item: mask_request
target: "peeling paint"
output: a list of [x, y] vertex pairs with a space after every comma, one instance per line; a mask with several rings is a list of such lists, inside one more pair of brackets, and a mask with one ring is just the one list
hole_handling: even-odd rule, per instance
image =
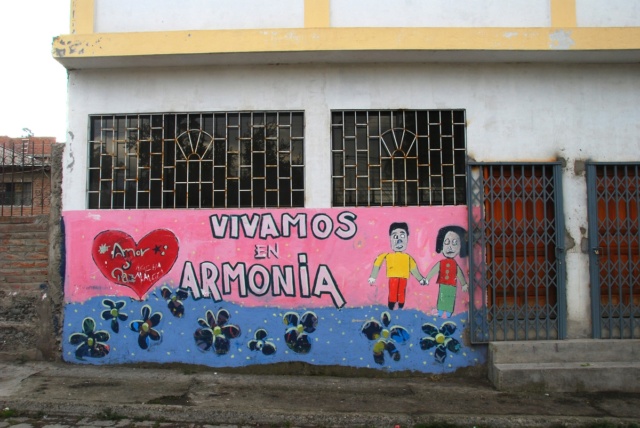
[[299, 41], [300, 39], [299, 35], [295, 32], [293, 31], [289, 31], [289, 32], [285, 34], [285, 39]]
[[576, 242], [575, 241], [571, 235], [568, 230], [565, 229], [565, 247], [567, 251], [572, 249], [576, 246]]
[[586, 161], [582, 160], [576, 160], [574, 163], [574, 174], [577, 176], [582, 176], [585, 174], [586, 170]]
[[589, 240], [587, 234], [587, 229], [583, 226], [581, 226], [580, 229], [581, 236], [580, 247], [581, 253], [585, 254], [589, 254]]
[[[89, 53], [88, 49], [92, 46], [92, 42], [83, 41], [79, 40], [74, 41], [72, 40], [66, 40], [59, 37], [54, 39], [53, 44], [53, 53], [55, 57], [59, 58], [63, 58], [69, 56], [82, 56]], [[93, 44], [98, 44], [101, 40], [99, 37]]]
[[586, 254], [590, 253], [589, 252], [589, 242], [588, 238], [583, 237], [581, 240], [581, 246], [580, 244], [581, 253]]
[[[69, 157], [70, 161], [67, 166], [68, 171], [73, 171], [73, 169], [75, 162], [73, 150], [73, 144], [66, 145], [68, 146], [69, 152]], [[74, 139], [74, 135], [72, 131], [68, 131], [68, 135], [70, 136], [70, 142], [73, 143]]]
[[518, 35], [518, 33], [516, 32], [506, 32], [505, 34], [504, 32], [504, 37], [507, 38], [517, 37]]
[[558, 30], [552, 33], [549, 37], [549, 49], [556, 50], [569, 50], [575, 45], [575, 41], [571, 37], [571, 31]]

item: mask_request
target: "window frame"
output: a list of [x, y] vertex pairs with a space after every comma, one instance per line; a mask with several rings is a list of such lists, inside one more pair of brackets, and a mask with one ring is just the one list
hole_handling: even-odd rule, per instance
[[305, 113], [299, 110], [275, 111], [255, 111], [176, 112], [154, 113], [104, 114], [89, 115], [88, 122], [87, 208], [92, 209], [172, 209], [195, 208], [303, 208], [305, 199]]
[[466, 205], [466, 109], [425, 109], [403, 110], [331, 110], [331, 177], [332, 207], [376, 206], [423, 206]]
[[[32, 182], [28, 182], [7, 182], [3, 183], [3, 188], [0, 194], [0, 205], [5, 206], [32, 206], [33, 200], [33, 186]], [[20, 193], [15, 189], [20, 186]]]

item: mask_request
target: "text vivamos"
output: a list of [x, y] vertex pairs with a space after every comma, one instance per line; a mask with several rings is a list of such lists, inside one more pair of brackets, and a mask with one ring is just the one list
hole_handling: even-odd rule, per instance
[[[279, 259], [278, 240], [289, 238], [299, 240], [313, 239], [322, 240], [330, 239], [349, 240], [357, 234], [356, 215], [347, 211], [339, 213], [335, 218], [325, 213], [312, 214], [306, 213], [282, 213], [278, 219], [272, 214], [211, 215], [210, 220], [212, 234], [215, 239], [258, 239], [251, 254], [257, 262], [253, 264], [242, 261], [233, 262], [228, 261], [218, 264], [208, 261], [200, 263], [198, 272], [191, 261], [185, 261], [180, 282], [180, 289], [190, 290], [195, 299], [210, 298], [217, 302], [223, 300], [223, 295], [231, 295], [235, 287], [240, 298], [269, 295], [296, 298], [319, 298], [325, 295], [330, 296], [335, 307], [342, 308], [346, 303], [338, 283], [327, 264], [319, 264], [312, 273], [309, 266], [308, 255], [304, 252], [297, 253], [297, 264], [274, 264], [267, 266], [260, 261], [268, 258]], [[274, 244], [265, 245], [266, 239]]]

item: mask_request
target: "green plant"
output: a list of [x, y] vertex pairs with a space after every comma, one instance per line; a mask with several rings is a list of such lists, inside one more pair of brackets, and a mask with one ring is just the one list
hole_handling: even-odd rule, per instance
[[15, 409], [11, 409], [7, 407], [0, 411], [0, 419], [5, 419], [13, 417], [17, 417], [21, 415], [23, 413]]

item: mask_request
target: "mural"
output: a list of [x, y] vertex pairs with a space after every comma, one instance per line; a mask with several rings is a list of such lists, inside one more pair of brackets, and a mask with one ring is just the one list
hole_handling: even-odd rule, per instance
[[298, 361], [319, 365], [335, 365], [429, 372], [442, 372], [486, 362], [486, 348], [473, 346], [465, 339], [469, 308], [466, 232], [467, 207], [401, 208], [254, 210], [195, 210], [69, 211], [64, 213], [66, 255], [63, 357], [66, 361], [91, 364], [115, 364], [135, 362], [177, 362], [225, 367]]

